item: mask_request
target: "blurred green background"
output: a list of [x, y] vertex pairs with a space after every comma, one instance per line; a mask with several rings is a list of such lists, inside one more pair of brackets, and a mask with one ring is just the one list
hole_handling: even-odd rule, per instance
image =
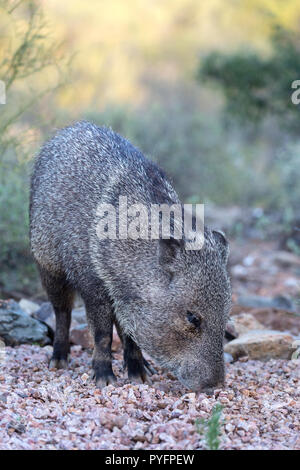
[[[299, 107], [291, 103], [291, 83], [300, 78], [300, 3], [296, 0], [201, 0], [126, 0], [53, 1], [0, 0], [0, 79], [6, 83], [6, 105], [0, 105], [0, 294], [5, 296], [16, 291], [29, 295], [36, 289], [36, 271], [30, 256], [28, 241], [28, 184], [32, 159], [42, 142], [57, 128], [79, 119], [89, 119], [98, 124], [111, 126], [129, 139], [166, 170], [184, 201], [212, 203], [219, 206], [260, 207], [265, 215], [275, 214], [286, 234], [293, 230], [299, 219], [300, 184], [300, 136]], [[287, 249], [297, 251], [300, 247], [291, 239]]]

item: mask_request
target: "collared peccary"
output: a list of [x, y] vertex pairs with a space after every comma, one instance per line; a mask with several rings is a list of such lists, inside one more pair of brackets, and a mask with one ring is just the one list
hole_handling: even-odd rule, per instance
[[125, 139], [111, 130], [84, 121], [60, 131], [43, 146], [35, 162], [31, 185], [30, 214], [30, 231], [32, 252], [39, 268], [42, 282], [56, 313], [56, 329], [51, 367], [66, 367], [69, 348], [69, 330], [74, 292], [80, 293], [85, 304], [88, 322], [94, 337], [93, 369], [97, 385], [101, 387], [115, 380], [111, 363], [112, 328], [115, 322], [124, 347], [124, 361], [131, 379], [144, 380], [151, 367], [142, 354], [142, 349], [161, 365], [171, 371], [184, 385], [193, 390], [205, 390], [224, 384], [223, 338], [230, 307], [231, 292], [226, 267], [228, 252], [228, 243], [221, 233], [205, 229], [205, 242], [202, 250], [186, 250], [184, 241], [173, 238], [166, 240], [100, 239], [96, 229], [97, 208], [101, 203], [117, 205], [120, 196], [127, 196], [128, 203], [165, 204], [180, 203], [178, 196], [163, 172]]

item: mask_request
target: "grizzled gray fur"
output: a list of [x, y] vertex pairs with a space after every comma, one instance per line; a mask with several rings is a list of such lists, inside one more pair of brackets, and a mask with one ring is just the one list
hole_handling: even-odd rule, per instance
[[30, 231], [32, 252], [39, 268], [42, 281], [56, 312], [56, 330], [51, 367], [66, 367], [69, 348], [69, 330], [74, 292], [80, 293], [85, 305], [89, 324], [94, 337], [93, 368], [97, 384], [101, 387], [115, 380], [111, 364], [111, 350], [112, 330], [114, 322], [123, 341], [125, 366], [131, 379], [144, 380], [151, 367], [143, 357], [141, 350], [145, 351], [161, 365], [171, 371], [184, 385], [193, 390], [206, 390], [224, 383], [223, 339], [230, 306], [231, 292], [226, 267], [228, 252], [228, 243], [221, 233], [205, 229], [205, 246], [199, 251], [186, 251], [183, 240], [100, 240], [97, 236], [95, 226], [97, 204], [104, 202], [118, 205], [119, 195], [128, 197], [128, 204], [143, 203], [149, 207], [151, 203], [180, 203], [178, 196], [163, 172], [125, 139], [109, 129], [96, 126], [87, 122], [80, 122], [72, 126], [61, 130], [43, 146], [35, 162], [31, 185], [30, 218]]

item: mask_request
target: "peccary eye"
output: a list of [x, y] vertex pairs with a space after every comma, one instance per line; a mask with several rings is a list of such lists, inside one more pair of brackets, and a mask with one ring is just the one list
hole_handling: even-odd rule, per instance
[[188, 310], [187, 315], [187, 317], [188, 321], [192, 324], [197, 328], [200, 328], [201, 324], [201, 319], [200, 319], [190, 312]]

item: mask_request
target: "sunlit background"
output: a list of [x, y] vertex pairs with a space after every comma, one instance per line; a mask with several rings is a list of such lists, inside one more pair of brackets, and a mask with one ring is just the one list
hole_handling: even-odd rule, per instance
[[[34, 289], [35, 269], [31, 261], [28, 245], [28, 181], [32, 157], [43, 141], [57, 128], [79, 119], [88, 119], [102, 125], [111, 126], [129, 139], [165, 169], [185, 202], [204, 202], [211, 206], [260, 208], [265, 216], [259, 222], [266, 225], [275, 218], [282, 231], [288, 234], [299, 218], [300, 180], [299, 158], [300, 142], [299, 108], [291, 103], [291, 82], [300, 78], [300, 3], [296, 0], [142, 0], [37, 1], [0, 0], [0, 78], [6, 85], [6, 104], [0, 106], [0, 293], [16, 289], [29, 294]], [[300, 250], [293, 238], [289, 239], [288, 250]]]

